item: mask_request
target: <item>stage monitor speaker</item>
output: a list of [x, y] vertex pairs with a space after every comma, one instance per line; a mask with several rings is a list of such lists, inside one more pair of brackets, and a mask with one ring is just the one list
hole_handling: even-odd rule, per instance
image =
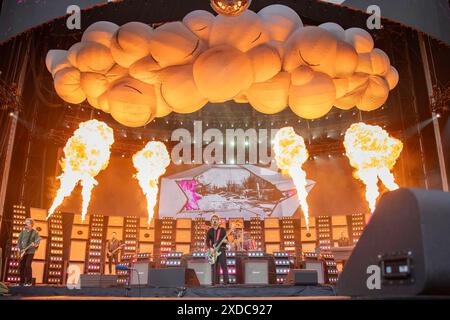
[[97, 287], [104, 288], [114, 287], [118, 286], [118, 276], [116, 275], [110, 275], [90, 274], [81, 274], [80, 277], [80, 282], [81, 288], [99, 288]]
[[243, 280], [244, 284], [259, 285], [266, 285], [274, 283], [275, 276], [274, 263], [272, 259], [268, 258], [263, 259], [262, 258], [258, 259], [243, 259], [244, 278]]
[[193, 269], [185, 268], [163, 268], [159, 269], [149, 269], [148, 285], [154, 287], [195, 287], [200, 286], [200, 284], [196, 274]]
[[324, 284], [325, 282], [325, 266], [323, 261], [305, 261], [304, 265], [305, 269], [311, 270], [315, 270], [317, 272], [318, 278], [318, 283], [320, 284]]
[[450, 252], [449, 248], [450, 240], [450, 194], [438, 191], [429, 191], [417, 189], [400, 189], [386, 194], [381, 198], [371, 219], [362, 234], [339, 278], [337, 287], [339, 295], [356, 296], [374, 296], [395, 297], [402, 296], [450, 294]]
[[187, 262], [187, 267], [194, 270], [196, 274], [199, 281], [200, 285], [211, 285], [212, 283], [212, 269], [210, 264], [205, 260], [192, 260]]
[[133, 267], [135, 270], [130, 270], [131, 276], [130, 281], [130, 285], [147, 285], [149, 276], [150, 265], [148, 261], [144, 261], [140, 262], [136, 262]]
[[290, 269], [285, 284], [292, 285], [318, 285], [318, 274], [317, 270], [305, 269]]

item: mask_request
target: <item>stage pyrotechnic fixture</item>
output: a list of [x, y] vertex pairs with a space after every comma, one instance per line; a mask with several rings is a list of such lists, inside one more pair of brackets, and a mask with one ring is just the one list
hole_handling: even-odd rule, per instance
[[49, 211], [47, 220], [61, 204], [65, 197], [69, 196], [79, 181], [82, 187], [82, 220], [84, 221], [90, 201], [92, 189], [98, 183], [95, 179], [99, 172], [107, 167], [110, 159], [110, 149], [114, 141], [113, 131], [109, 126], [102, 122], [95, 120], [91, 120], [80, 124], [78, 128], [67, 142], [64, 148], [64, 157], [61, 162], [63, 172], [58, 178], [60, 181], [60, 187]]
[[390, 136], [388, 132], [378, 126], [374, 126], [363, 123], [352, 124], [346, 132], [344, 140], [344, 146], [346, 150], [346, 154], [350, 161], [351, 166], [355, 168], [354, 177], [361, 180], [366, 185], [366, 199], [372, 213], [375, 209], [376, 200], [379, 194], [378, 185], [378, 179], [391, 191], [399, 188], [391, 171], [393, 168], [402, 150], [403, 146], [401, 141]]
[[153, 215], [153, 211], [156, 204], [158, 191], [158, 178], [165, 173], [167, 167], [170, 163], [170, 157], [165, 145], [161, 142], [157, 141], [151, 141], [141, 150], [133, 156], [133, 164], [137, 171], [136, 175], [134, 176], [139, 182], [139, 184], [147, 200], [148, 218], [149, 225]]
[[211, 0], [211, 6], [214, 10], [216, 13], [227, 16], [235, 16], [239, 15], [243, 12], [248, 9], [251, 3], [251, 0]]
[[284, 174], [288, 174], [293, 179], [297, 192], [301, 207], [303, 211], [307, 227], [309, 230], [309, 222], [308, 205], [306, 199], [308, 194], [306, 188], [307, 183], [305, 171], [302, 169], [302, 165], [306, 162], [309, 156], [305, 145], [304, 140], [301, 136], [297, 135], [292, 127], [286, 127], [279, 130], [274, 138], [273, 147], [275, 154], [275, 159], [278, 166]]

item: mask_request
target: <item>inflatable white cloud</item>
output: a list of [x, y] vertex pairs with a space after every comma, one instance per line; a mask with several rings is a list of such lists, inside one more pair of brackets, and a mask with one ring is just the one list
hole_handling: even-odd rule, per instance
[[46, 64], [54, 79], [55, 90], [62, 99], [70, 103], [80, 103], [87, 99], [91, 106], [109, 113], [121, 124], [131, 127], [143, 126], [156, 117], [164, 117], [173, 111], [179, 113], [190, 113], [199, 110], [208, 102], [221, 102], [233, 100], [239, 103], [248, 103], [260, 112], [268, 114], [277, 113], [289, 106], [297, 116], [307, 119], [314, 119], [326, 115], [333, 106], [346, 110], [355, 106], [361, 110], [368, 111], [381, 107], [386, 101], [390, 91], [397, 85], [399, 77], [395, 68], [391, 66], [388, 56], [381, 50], [374, 48], [374, 41], [367, 31], [357, 28], [344, 29], [335, 23], [325, 23], [319, 26], [304, 26], [296, 12], [284, 5], [272, 5], [263, 9], [257, 14], [249, 10], [236, 17], [216, 16], [206, 11], [199, 10], [191, 12], [180, 22], [171, 22], [154, 29], [144, 23], [130, 22], [120, 27], [110, 22], [96, 22], [85, 31], [81, 42], [75, 44], [68, 50], [50, 50], [47, 55]]

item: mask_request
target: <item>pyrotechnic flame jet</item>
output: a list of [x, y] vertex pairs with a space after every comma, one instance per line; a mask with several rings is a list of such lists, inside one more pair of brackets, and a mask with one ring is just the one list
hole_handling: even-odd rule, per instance
[[158, 178], [165, 173], [167, 167], [170, 163], [170, 157], [165, 145], [161, 142], [157, 141], [151, 141], [141, 150], [133, 155], [133, 164], [137, 171], [136, 175], [134, 176], [138, 181], [141, 188], [147, 200], [148, 219], [148, 223], [150, 223], [157, 200], [158, 188]]
[[403, 146], [401, 141], [390, 136], [388, 132], [378, 126], [374, 126], [360, 122], [351, 125], [346, 132], [344, 140], [344, 146], [346, 150], [346, 154], [350, 161], [351, 166], [356, 169], [354, 173], [354, 177], [361, 180], [365, 184], [366, 188], [365, 196], [370, 208], [371, 212], [374, 212], [377, 198], [379, 194], [378, 185], [378, 179], [391, 191], [399, 188], [391, 171], [401, 153]]
[[113, 131], [109, 126], [102, 122], [95, 120], [91, 120], [80, 124], [78, 128], [67, 142], [64, 148], [64, 157], [60, 162], [63, 172], [58, 178], [60, 181], [60, 187], [57, 192], [56, 196], [48, 213], [47, 220], [62, 203], [65, 197], [69, 196], [79, 181], [82, 187], [82, 220], [84, 221], [90, 201], [92, 190], [97, 183], [95, 179], [99, 172], [107, 167], [110, 159], [110, 149], [114, 141]]
[[304, 140], [301, 136], [297, 135], [292, 127], [286, 127], [279, 130], [274, 138], [273, 147], [275, 155], [275, 160], [278, 167], [282, 170], [283, 174], [287, 174], [292, 178], [296, 188], [299, 200], [306, 222], [307, 229], [309, 230], [309, 221], [308, 204], [306, 200], [308, 194], [306, 189], [307, 183], [305, 171], [302, 169], [302, 165], [306, 162], [309, 156], [305, 144]]

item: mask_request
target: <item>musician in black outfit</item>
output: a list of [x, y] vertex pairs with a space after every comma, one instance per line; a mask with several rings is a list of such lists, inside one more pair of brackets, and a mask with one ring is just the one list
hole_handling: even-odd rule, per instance
[[116, 232], [112, 232], [112, 236], [111, 240], [108, 240], [106, 248], [107, 250], [108, 260], [109, 274], [112, 274], [112, 264], [117, 265], [119, 262], [119, 257], [120, 249], [118, 249], [122, 246], [122, 242], [118, 239], [116, 237]]
[[[212, 265], [212, 282], [214, 286], [220, 284], [220, 269], [222, 269], [224, 284], [228, 284], [229, 282], [228, 272], [226, 258], [226, 247], [227, 239], [225, 239], [219, 251], [221, 253], [218, 257], [216, 263]], [[208, 231], [206, 237], [206, 246], [208, 249], [213, 248], [213, 246], [217, 244], [226, 237], [226, 232], [225, 228], [219, 227], [219, 216], [215, 214], [211, 217], [211, 227]]]
[[24, 229], [20, 233], [18, 237], [17, 246], [17, 250], [26, 250], [24, 255], [19, 264], [20, 281], [20, 285], [31, 286], [32, 284], [32, 262], [36, 251], [39, 245], [40, 239], [39, 233], [34, 228], [34, 220], [30, 218], [26, 218], [24, 225]]

